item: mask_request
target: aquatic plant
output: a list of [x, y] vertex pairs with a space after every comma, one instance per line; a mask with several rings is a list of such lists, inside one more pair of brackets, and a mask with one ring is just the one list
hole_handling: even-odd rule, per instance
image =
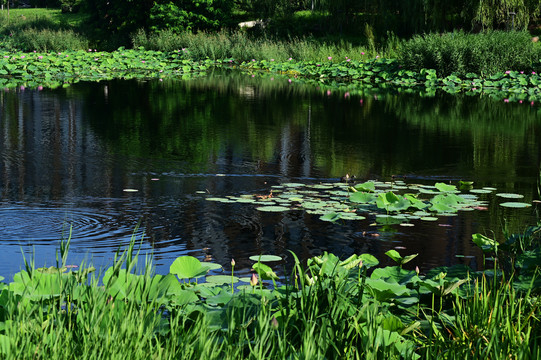
[[[346, 183], [322, 183], [316, 184], [288, 183], [272, 186], [268, 194], [242, 194], [238, 196], [217, 197], [210, 195], [206, 196], [206, 200], [225, 203], [238, 203], [256, 206], [257, 210], [264, 212], [305, 211], [310, 214], [320, 215], [321, 220], [333, 222], [339, 221], [364, 220], [370, 215], [379, 224], [391, 224], [414, 225], [410, 222], [417, 220], [428, 221], [435, 221], [440, 216], [453, 216], [459, 211], [469, 211], [485, 208], [488, 203], [479, 197], [493, 193], [497, 189], [487, 187], [475, 190], [471, 184], [461, 192], [456, 185], [438, 183], [434, 185], [408, 184], [400, 180], [388, 182], [370, 181], [353, 185]], [[500, 202], [500, 206], [512, 208], [520, 208], [531, 207], [529, 203], [514, 201]], [[497, 198], [511, 199], [515, 200], [524, 197], [520, 194], [496, 193]]]

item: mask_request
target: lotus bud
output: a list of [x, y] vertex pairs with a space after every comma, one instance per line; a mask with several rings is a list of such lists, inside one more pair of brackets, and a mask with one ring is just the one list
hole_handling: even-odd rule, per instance
[[362, 268], [363, 266], [363, 261], [361, 260], [359, 264], [359, 268]]
[[417, 274], [418, 276], [420, 272], [420, 271], [418, 266], [416, 266], [415, 271]]
[[231, 266], [234, 267], [235, 265], [236, 264], [234, 259], [231, 259]]
[[258, 278], [256, 274], [254, 273], [253, 272], [250, 280], [250, 284], [253, 286], [256, 286], [258, 283]]

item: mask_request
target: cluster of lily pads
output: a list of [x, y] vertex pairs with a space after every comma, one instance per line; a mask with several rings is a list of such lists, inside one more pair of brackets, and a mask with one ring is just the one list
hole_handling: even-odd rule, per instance
[[279, 63], [265, 60], [248, 62], [243, 62], [240, 68], [271, 71], [269, 72], [287, 74], [293, 77], [308, 77], [323, 82], [337, 79], [342, 82], [367, 86], [380, 86], [384, 84], [390, 84], [395, 87], [402, 88], [420, 87], [432, 91], [439, 89], [449, 93], [465, 92], [470, 94], [485, 95], [511, 102], [537, 101], [541, 99], [541, 90], [538, 86], [541, 82], [541, 76], [535, 72], [527, 73], [523, 71], [502, 71], [488, 77], [483, 77], [477, 74], [467, 73], [463, 79], [453, 74], [443, 78], [439, 78], [435, 69], [423, 69], [418, 72], [402, 68], [396, 59], [381, 59], [377, 58], [369, 60], [355, 60], [347, 59], [343, 61], [313, 62], [292, 61]]
[[[272, 186], [268, 194], [246, 194], [222, 197], [207, 196], [205, 200], [226, 203], [254, 204], [257, 210], [265, 212], [280, 212], [302, 210], [310, 214], [320, 215], [321, 220], [334, 222], [340, 220], [365, 220], [367, 215], [374, 216], [377, 224], [400, 224], [404, 226], [413, 226], [411, 220], [435, 221], [440, 216], [456, 216], [459, 211], [485, 210], [488, 202], [479, 198], [485, 194], [493, 194], [498, 190], [489, 186], [474, 190], [472, 182], [461, 181], [458, 185], [439, 183], [433, 185], [407, 184], [402, 180], [392, 182], [370, 181], [354, 185], [347, 183], [321, 183], [317, 184], [289, 183]], [[532, 204], [516, 201], [504, 201], [499, 206], [511, 208], [529, 208]], [[496, 193], [497, 197], [509, 200], [521, 199], [524, 195], [509, 193]]]
[[511, 102], [533, 102], [541, 100], [540, 75], [534, 72], [528, 73], [513, 71], [500, 72], [487, 78], [470, 72], [462, 79], [454, 75], [439, 79], [435, 70], [423, 69], [419, 72], [402, 69], [396, 59], [382, 59], [330, 61], [321, 62], [292, 60], [284, 62], [262, 60], [238, 63], [233, 59], [193, 61], [188, 59], [187, 49], [168, 52], [121, 48], [112, 52], [82, 51], [69, 51], [58, 53], [31, 53], [0, 51], [0, 87], [9, 88], [17, 87], [42, 88], [53, 88], [80, 81], [97, 81], [118, 78], [130, 79], [137, 78], [151, 79], [184, 78], [203, 74], [212, 67], [237, 68], [247, 72], [262, 71], [288, 75], [290, 83], [296, 79], [314, 80], [318, 83], [358, 86], [364, 89], [387, 87], [402, 89], [424, 89], [431, 94], [439, 88], [450, 93], [464, 92], [474, 95], [485, 95]]
[[132, 50], [122, 49], [112, 52], [98, 52], [90, 50], [69, 51], [57, 53], [31, 53], [0, 51], [0, 87], [9, 88], [17, 87], [26, 88], [54, 88], [60, 86], [64, 86], [81, 81], [95, 81], [108, 80], [116, 78], [129, 79], [144, 79], [185, 78], [203, 74], [212, 66], [212, 61], [202, 61], [196, 62], [186, 59], [182, 51], [178, 51], [166, 53], [158, 51]]

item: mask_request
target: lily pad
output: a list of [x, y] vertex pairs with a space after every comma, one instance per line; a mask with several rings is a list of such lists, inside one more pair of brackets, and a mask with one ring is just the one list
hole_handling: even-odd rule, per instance
[[295, 188], [298, 187], [303, 187], [307, 185], [300, 183], [284, 183], [286, 184], [281, 184], [285, 187]]
[[326, 221], [334, 222], [340, 219], [341, 217], [340, 213], [332, 212], [330, 213], [328, 213], [320, 217], [321, 220]]
[[254, 255], [249, 257], [250, 260], [258, 262], [266, 262], [281, 261], [282, 259], [282, 257], [274, 255]]
[[437, 221], [438, 219], [437, 217], [433, 217], [428, 216], [424, 217], [421, 217], [420, 220], [427, 221]]
[[503, 202], [505, 203], [501, 203], [500, 206], [511, 208], [524, 208], [531, 207], [532, 205], [527, 203], [517, 202]]
[[497, 196], [508, 199], [520, 199], [524, 197], [524, 196], [520, 194], [508, 193], [497, 193], [496, 196]]
[[205, 199], [209, 201], [221, 202], [228, 201], [228, 199], [224, 198], [212, 197], [207, 198]]
[[211, 276], [207, 276], [205, 280], [209, 283], [222, 284], [228, 284], [235, 283], [239, 282], [239, 278], [235, 276], [219, 275], [215, 275]]
[[257, 207], [256, 209], [260, 211], [269, 212], [282, 212], [290, 210], [290, 208], [284, 206], [272, 205], [270, 206], [265, 206]]
[[470, 192], [472, 193], [481, 194], [485, 194], [492, 193], [492, 190], [484, 189], [471, 189]]

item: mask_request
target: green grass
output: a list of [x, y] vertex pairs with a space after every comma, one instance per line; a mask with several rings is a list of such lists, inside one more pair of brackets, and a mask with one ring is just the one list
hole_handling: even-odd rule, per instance
[[[253, 267], [258, 274], [258, 283], [249, 284], [232, 273], [215, 282], [207, 273], [206, 282], [198, 277], [219, 266], [202, 263], [191, 257], [181, 257], [174, 261], [167, 276], [153, 275], [151, 260], [141, 261], [134, 247], [135, 239], [124, 253], [116, 255], [114, 263], [108, 270], [95, 275], [95, 269], [83, 264], [75, 272], [67, 269], [69, 242], [62, 242], [55, 267], [36, 269], [31, 262], [8, 284], [0, 282], [0, 355], [4, 359], [259, 359], [530, 359], [538, 358], [541, 353], [541, 301], [539, 290], [540, 227], [530, 229], [524, 236], [525, 251], [514, 255], [500, 251], [497, 255], [502, 262], [512, 261], [520, 266], [509, 274], [497, 266], [480, 273], [462, 266], [433, 269], [424, 274], [397, 266], [379, 268], [377, 259], [367, 253], [342, 260], [331, 254], [309, 259], [304, 267], [292, 253], [294, 266], [289, 275], [280, 279], [281, 285], [275, 283], [276, 276], [268, 265], [256, 262]], [[274, 279], [263, 284], [262, 279]]]
[[62, 14], [60, 10], [56, 9], [39, 9], [10, 9], [9, 13], [5, 10], [0, 12], [0, 48], [9, 50], [38, 51], [48, 52], [49, 51], [82, 50], [88, 48], [90, 41], [82, 34], [81, 27], [85, 16], [81, 14]]
[[[207, 58], [214, 59], [222, 59], [233, 58], [239, 61], [250, 61], [251, 59], [264, 60], [286, 61], [290, 58], [297, 60], [325, 61], [330, 57], [339, 60], [345, 60], [347, 56], [352, 59], [362, 59], [368, 57], [374, 57], [380, 53], [367, 47], [354, 46], [350, 43], [344, 41], [337, 43], [324, 43], [312, 38], [292, 38], [286, 41], [263, 37], [254, 37], [243, 31], [210, 33], [199, 33], [195, 34], [189, 33], [176, 34], [169, 31], [164, 31], [157, 34], [148, 34], [141, 30], [133, 36], [132, 41], [135, 48], [142, 46], [146, 49], [165, 51], [169, 51], [186, 48], [190, 50], [189, 56], [196, 61]], [[388, 51], [384, 53], [389, 56], [393, 55]]]

